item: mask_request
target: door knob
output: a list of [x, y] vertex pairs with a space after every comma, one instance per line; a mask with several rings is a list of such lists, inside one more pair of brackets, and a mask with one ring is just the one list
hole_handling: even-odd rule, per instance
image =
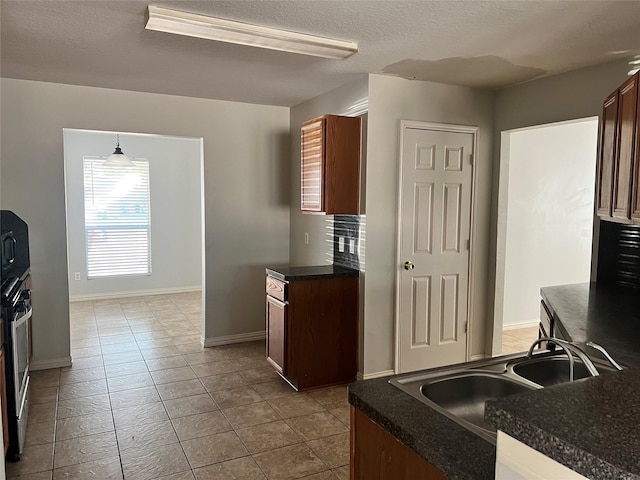
[[407, 270], [411, 270], [415, 267], [413, 263], [409, 261], [406, 261], [404, 264], [404, 269]]

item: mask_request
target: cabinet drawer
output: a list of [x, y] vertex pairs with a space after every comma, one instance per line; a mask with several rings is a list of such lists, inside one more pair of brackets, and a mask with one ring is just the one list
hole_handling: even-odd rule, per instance
[[278, 280], [270, 276], [266, 276], [266, 293], [271, 296], [283, 302], [287, 301], [287, 283]]

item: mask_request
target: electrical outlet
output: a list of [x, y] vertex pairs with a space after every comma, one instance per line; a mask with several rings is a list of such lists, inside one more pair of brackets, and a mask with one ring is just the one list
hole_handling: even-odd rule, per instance
[[308, 245], [309, 243], [309, 233], [307, 232], [305, 232], [304, 237], [304, 241], [305, 245]]
[[350, 254], [354, 254], [355, 252], [355, 239], [349, 239], [349, 252]]
[[81, 278], [80, 272], [75, 272], [74, 277], [76, 281], [79, 281]]

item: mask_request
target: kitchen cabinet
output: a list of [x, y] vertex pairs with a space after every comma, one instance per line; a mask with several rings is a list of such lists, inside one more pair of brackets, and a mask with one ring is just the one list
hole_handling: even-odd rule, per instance
[[359, 410], [351, 406], [350, 473], [351, 480], [408, 480], [421, 479], [446, 480], [446, 476], [434, 466], [405, 445]]
[[359, 281], [358, 277], [344, 278], [308, 278], [303, 280], [283, 281], [267, 275], [266, 280], [266, 310], [267, 360], [297, 391], [354, 381], [357, 370], [358, 295]]
[[359, 215], [360, 211], [360, 159], [361, 137], [361, 119], [357, 117], [348, 117], [332, 115], [326, 115], [303, 123], [301, 130], [301, 209], [303, 213], [313, 213]]
[[638, 157], [638, 85], [639, 75], [635, 74], [626, 81], [604, 101], [600, 138], [600, 150], [598, 156], [597, 195], [597, 213], [602, 219], [628, 223], [635, 219], [640, 220], [640, 200], [638, 196], [638, 187], [640, 163]]

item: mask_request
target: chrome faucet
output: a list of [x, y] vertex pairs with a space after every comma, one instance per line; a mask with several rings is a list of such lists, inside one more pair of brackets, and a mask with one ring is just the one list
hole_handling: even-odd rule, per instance
[[589, 372], [593, 376], [598, 376], [599, 373], [594, 364], [587, 354], [580, 348], [576, 345], [572, 343], [552, 337], [542, 337], [533, 342], [528, 351], [527, 357], [531, 358], [535, 347], [544, 342], [552, 343], [562, 348], [567, 355], [569, 360], [570, 376], [570, 381], [574, 381], [574, 362], [573, 355], [575, 355], [582, 361]]
[[623, 367], [620, 366], [602, 346], [594, 342], [589, 341], [585, 345], [589, 347], [591, 347], [599, 351], [612, 366], [618, 370], [623, 370]]

